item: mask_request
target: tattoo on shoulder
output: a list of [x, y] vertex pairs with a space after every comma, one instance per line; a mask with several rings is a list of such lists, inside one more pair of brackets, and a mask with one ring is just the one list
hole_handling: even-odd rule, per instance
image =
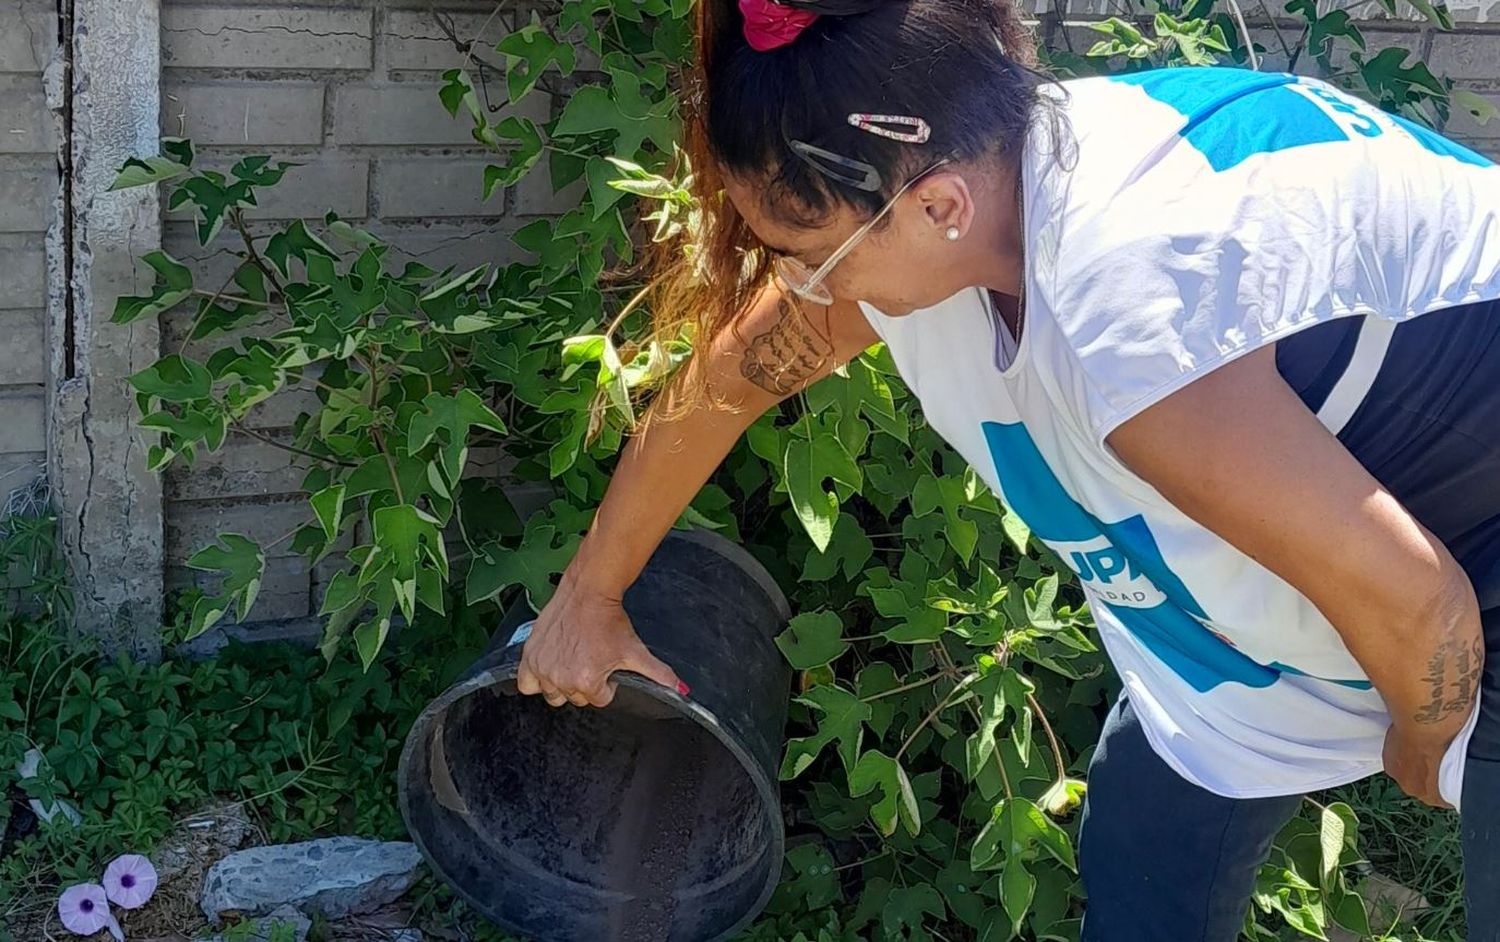
[[825, 363], [833, 351], [832, 345], [812, 329], [806, 318], [784, 297], [779, 300], [779, 318], [769, 329], [750, 340], [741, 365], [741, 375], [775, 395], [788, 395], [809, 381]]
[[1429, 659], [1424, 680], [1429, 690], [1429, 700], [1415, 714], [1415, 720], [1422, 724], [1435, 724], [1454, 714], [1466, 711], [1472, 707], [1478, 689], [1485, 658], [1483, 639], [1476, 639], [1470, 642], [1449, 641], [1440, 646]]

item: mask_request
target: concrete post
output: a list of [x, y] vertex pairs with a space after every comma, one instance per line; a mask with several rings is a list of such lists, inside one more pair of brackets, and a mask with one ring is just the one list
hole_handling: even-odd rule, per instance
[[58, 106], [63, 127], [64, 213], [50, 248], [62, 263], [52, 265], [48, 347], [53, 356], [48, 422], [49, 476], [58, 492], [64, 540], [78, 593], [78, 626], [109, 650], [125, 650], [145, 659], [159, 658], [163, 587], [163, 507], [160, 480], [145, 468], [145, 449], [127, 379], [159, 356], [159, 327], [153, 320], [122, 328], [108, 322], [118, 296], [147, 291], [152, 273], [135, 259], [161, 244], [158, 194], [148, 188], [106, 193], [124, 159], [158, 152], [160, 106], [160, 42], [158, 0], [72, 0], [72, 22], [63, 31], [72, 72], [53, 84], [64, 91]]

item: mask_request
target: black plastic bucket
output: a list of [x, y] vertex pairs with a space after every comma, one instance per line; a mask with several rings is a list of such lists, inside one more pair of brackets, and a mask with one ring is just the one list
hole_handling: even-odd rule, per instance
[[642, 641], [688, 683], [690, 698], [632, 673], [617, 673], [618, 691], [610, 708], [549, 707], [541, 697], [518, 695], [514, 680], [530, 612], [520, 605], [510, 610], [483, 657], [417, 719], [405, 743], [399, 773], [399, 801], [408, 831], [437, 874], [480, 912], [506, 930], [540, 942], [693, 942], [729, 938], [759, 914], [779, 879], [784, 840], [777, 776], [791, 671], [772, 640], [790, 618], [786, 600], [764, 569], [739, 546], [706, 531], [672, 531], [623, 601]]

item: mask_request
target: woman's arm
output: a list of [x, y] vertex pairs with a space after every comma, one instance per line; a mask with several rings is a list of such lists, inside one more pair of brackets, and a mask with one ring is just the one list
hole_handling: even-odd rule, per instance
[[827, 308], [803, 304], [801, 315], [778, 290], [768, 288], [743, 317], [737, 329], [725, 331], [712, 346], [699, 352], [711, 395], [736, 409], [699, 406], [673, 420], [654, 418], [626, 447], [592, 525], [552, 599], [539, 616], [524, 649], [518, 684], [521, 693], [543, 693], [551, 704], [606, 705], [614, 694], [608, 676], [616, 669], [629, 669], [686, 693], [675, 673], [642, 645], [627, 620], [620, 602], [663, 538], [747, 428], [774, 405], [832, 372], [880, 339], [856, 305], [841, 302]]
[[1393, 721], [1386, 748], [1386, 769], [1412, 796], [1438, 805], [1437, 770], [1446, 748], [1468, 719], [1477, 697], [1484, 649], [1477, 599], [1466, 574], [1441, 542], [1408, 513], [1307, 409], [1276, 371], [1272, 345], [1214, 371], [1123, 424], [1107, 438], [1117, 455], [1172, 503], [1301, 591], [1332, 623], [1385, 700]]

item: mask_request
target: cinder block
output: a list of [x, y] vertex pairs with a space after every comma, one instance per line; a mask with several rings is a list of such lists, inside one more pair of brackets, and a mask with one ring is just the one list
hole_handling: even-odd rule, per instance
[[496, 191], [488, 201], [483, 198], [484, 169], [494, 161], [437, 157], [383, 159], [378, 165], [376, 174], [379, 214], [382, 218], [491, 217], [503, 215], [503, 191]]
[[[218, 453], [202, 455], [192, 469], [174, 468], [164, 476], [165, 496], [170, 500], [196, 500], [291, 495], [300, 494], [300, 484], [313, 461], [254, 438], [233, 432]], [[289, 443], [291, 436], [284, 432], [271, 433], [271, 437]]]
[[372, 23], [370, 10], [272, 7], [205, 7], [168, 4], [162, 11], [162, 63], [169, 67], [238, 69], [357, 70], [370, 68], [372, 59]]
[[34, 390], [10, 392], [0, 396], [0, 415], [6, 416], [6, 421], [0, 424], [0, 454], [41, 452], [45, 451], [44, 416], [44, 393], [38, 388]]
[[0, 75], [0, 153], [53, 153], [55, 149], [52, 115], [47, 108], [44, 94], [39, 77], [26, 75], [12, 76]]
[[1451, 13], [1455, 23], [1500, 23], [1500, 8], [1491, 0], [1454, 0], [1449, 5]]
[[56, 6], [25, 0], [19, 3], [9, 0], [0, 7], [0, 72], [40, 73], [45, 67], [57, 44], [58, 31]]
[[577, 206], [587, 188], [583, 177], [554, 193], [547, 161], [542, 160], [516, 184], [516, 214], [524, 216], [559, 215]]
[[[289, 387], [256, 406], [244, 420], [248, 427], [259, 429], [292, 428], [301, 413], [315, 414], [321, 406], [313, 387], [308, 385], [300, 387]], [[314, 375], [310, 367], [305, 375]]]
[[0, 232], [43, 232], [48, 228], [59, 185], [58, 174], [54, 162], [49, 160], [45, 165], [35, 165], [32, 158], [0, 158]]
[[1438, 33], [1434, 35], [1432, 52], [1427, 62], [1435, 74], [1461, 82], [1474, 81], [1500, 81], [1500, 31], [1493, 30], [1486, 32]]
[[321, 220], [330, 209], [345, 219], [363, 219], [368, 213], [369, 163], [362, 159], [337, 159], [323, 158], [291, 169], [276, 187], [258, 191], [259, 205], [245, 210], [248, 219], [282, 219], [303, 218]]
[[[391, 11], [386, 17], [380, 39], [384, 43], [386, 67], [395, 70], [443, 71], [463, 66], [465, 58], [439, 26], [433, 11], [423, 10]], [[455, 35], [462, 41], [473, 41], [477, 50], [492, 52], [493, 48], [509, 31], [511, 18], [507, 12], [494, 13], [444, 13], [451, 21]]]
[[[439, 83], [419, 82], [380, 84], [346, 84], [334, 89], [334, 138], [340, 144], [437, 145], [477, 145], [471, 133], [472, 121], [462, 112], [458, 118], [450, 117], [438, 97]], [[504, 108], [492, 119], [498, 122], [514, 112], [540, 122], [547, 120], [550, 107], [547, 96], [538, 93], [526, 97], [515, 109]]]
[[9, 235], [0, 234], [0, 297], [8, 308], [40, 308], [45, 306], [46, 286], [45, 255], [43, 245], [43, 236], [39, 234]]
[[162, 125], [165, 135], [190, 137], [199, 145], [317, 145], [322, 143], [324, 87], [319, 83], [263, 82], [259, 83], [175, 83], [164, 87]]
[[[299, 555], [267, 558], [259, 594], [244, 624], [305, 617], [310, 614], [311, 582], [307, 560]], [[164, 577], [165, 588], [170, 592], [196, 587], [208, 592], [216, 591], [221, 578], [211, 573], [198, 571], [181, 565], [167, 567]], [[225, 620], [230, 624], [237, 623], [231, 615]]]
[[[165, 516], [165, 554], [168, 562], [181, 564], [199, 550], [212, 543], [223, 533], [239, 533], [266, 548], [311, 519], [311, 513], [304, 499], [289, 499], [248, 501], [174, 501], [167, 504]], [[270, 556], [289, 555], [290, 537], [268, 550]]]
[[46, 470], [46, 457], [44, 452], [9, 454], [0, 455], [0, 498], [7, 498], [12, 491], [26, 487], [34, 480], [44, 475]]
[[442, 224], [414, 227], [376, 227], [376, 233], [393, 245], [395, 259], [399, 261], [411, 259], [438, 270], [450, 267], [466, 269], [485, 264], [505, 264], [525, 258], [526, 254], [511, 240], [511, 235], [521, 223], [517, 220], [508, 218], [489, 224]]
[[46, 381], [48, 357], [45, 342], [44, 313], [39, 310], [0, 310], [0, 337], [5, 338], [0, 344], [0, 384], [42, 384]]

